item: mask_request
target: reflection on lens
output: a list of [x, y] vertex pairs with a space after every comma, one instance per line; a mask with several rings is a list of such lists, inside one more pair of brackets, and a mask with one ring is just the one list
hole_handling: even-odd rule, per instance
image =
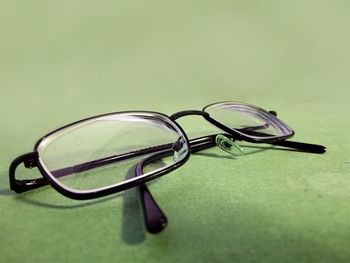
[[127, 180], [135, 180], [134, 169], [139, 162], [155, 154], [166, 153], [165, 157], [150, 164], [142, 176], [146, 176], [153, 172], [162, 170], [183, 160], [188, 154], [189, 149], [183, 133], [165, 116], [152, 113], [118, 113], [92, 118], [69, 126], [53, 133], [42, 140], [38, 146], [38, 151], [42, 165], [49, 173], [55, 179], [63, 186], [76, 190], [88, 191], [112, 186], [117, 184], [121, 184]]
[[210, 117], [225, 125], [225, 126], [249, 137], [257, 139], [267, 139], [287, 137], [293, 134], [293, 132], [286, 124], [270, 113], [264, 110], [251, 105], [237, 102], [224, 102], [222, 103], [218, 103], [207, 106], [204, 110], [210, 114]]

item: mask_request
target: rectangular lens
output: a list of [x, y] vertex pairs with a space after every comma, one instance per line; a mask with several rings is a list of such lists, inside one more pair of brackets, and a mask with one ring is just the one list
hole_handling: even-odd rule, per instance
[[229, 128], [234, 130], [248, 137], [262, 141], [265, 140], [283, 138], [293, 135], [293, 131], [284, 123], [273, 115], [263, 109], [247, 104], [236, 102], [224, 102], [210, 105], [203, 109], [208, 112], [212, 118]]
[[141, 177], [148, 176], [155, 172], [163, 170], [183, 160], [188, 155], [188, 147], [185, 137], [178, 127], [167, 117], [159, 114], [151, 113], [117, 113], [88, 119], [63, 128], [42, 139], [37, 148], [42, 166], [49, 172], [50, 176], [63, 186], [75, 190], [86, 191], [95, 190], [120, 184], [128, 180], [135, 180], [135, 168], [140, 161], [161, 152], [167, 152], [167, 162], [160, 161], [149, 167]]

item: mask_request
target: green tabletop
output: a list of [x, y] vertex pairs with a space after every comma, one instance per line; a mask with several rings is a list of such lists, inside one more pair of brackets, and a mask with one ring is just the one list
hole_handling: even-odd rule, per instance
[[[3, 0], [0, 4], [0, 212], [0, 262], [312, 262], [350, 262], [350, 257], [350, 73], [350, 2], [341, 0], [279, 1], [12, 1]], [[224, 100], [241, 101], [279, 112], [278, 116], [296, 131], [295, 140], [326, 145], [329, 151], [321, 155], [282, 150], [265, 145], [242, 143], [249, 153], [234, 159], [217, 147], [193, 155], [183, 167], [149, 184], [150, 189], [169, 219], [169, 225], [162, 234], [152, 235], [145, 231], [136, 189], [93, 201], [75, 201], [62, 196], [49, 186], [17, 195], [9, 190], [8, 169], [10, 162], [19, 155], [31, 151], [36, 140], [53, 129], [82, 118], [109, 112], [129, 110], [152, 110], [168, 114], [187, 109], [199, 109], [210, 103]], [[209, 131], [211, 127], [199, 117], [189, 117], [179, 121], [190, 134]], [[37, 170], [19, 169], [21, 176], [41, 176]]]

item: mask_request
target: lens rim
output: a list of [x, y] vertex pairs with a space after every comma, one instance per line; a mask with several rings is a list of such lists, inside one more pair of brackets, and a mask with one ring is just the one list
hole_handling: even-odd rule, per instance
[[[236, 137], [239, 139], [245, 140], [249, 142], [258, 143], [270, 143], [280, 141], [292, 137], [295, 133], [289, 126], [274, 115], [262, 108], [249, 104], [241, 102], [233, 101], [224, 101], [220, 102], [212, 103], [203, 108], [202, 111], [206, 112], [209, 116], [204, 116], [207, 120], [217, 126]], [[224, 104], [229, 104], [239, 106], [244, 106], [260, 112], [267, 117], [280, 125], [289, 132], [283, 135], [278, 135], [266, 137], [261, 137], [245, 134], [247, 133], [242, 132], [237, 129], [226, 126], [225, 124], [216, 119], [211, 117], [209, 112], [207, 112], [208, 108], [213, 107], [217, 105], [221, 105]]]
[[[120, 112], [115, 112], [89, 117], [66, 125], [52, 131], [40, 138], [34, 145], [34, 152], [38, 152], [38, 168], [43, 176], [53, 188], [63, 195], [69, 198], [81, 200], [92, 199], [123, 191], [140, 185], [164, 175], [178, 168], [188, 161], [191, 153], [189, 139], [181, 126], [174, 121], [170, 119], [170, 117], [162, 113], [150, 111], [122, 111]], [[159, 120], [167, 124], [170, 124], [178, 130], [182, 134], [178, 134], [185, 139], [185, 143], [188, 148], [186, 155], [180, 161], [160, 169], [148, 173], [142, 176], [134, 177], [122, 182], [101, 188], [90, 190], [79, 190], [68, 187], [64, 185], [52, 175], [40, 156], [38, 149], [41, 143], [50, 136], [65, 129], [94, 119], [114, 115], [119, 115], [122, 114], [136, 114], [142, 116], [147, 116], [158, 117]]]

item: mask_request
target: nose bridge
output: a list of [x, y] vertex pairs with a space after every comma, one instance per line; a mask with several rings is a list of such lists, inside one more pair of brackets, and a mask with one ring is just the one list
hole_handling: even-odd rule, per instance
[[[227, 133], [232, 134], [233, 132], [232, 130], [214, 119], [209, 116], [211, 115], [207, 112], [199, 110], [187, 110], [183, 111], [180, 111], [170, 116], [170, 119], [174, 121], [182, 117], [189, 116], [201, 116], [205, 119], [204, 120], [210, 123], [216, 127], [217, 128]], [[239, 134], [235, 134], [235, 137], [240, 138], [240, 136]]]
[[197, 110], [184, 110], [186, 111], [182, 111], [172, 114], [170, 117], [171, 120], [175, 121], [175, 120], [185, 116], [197, 115], [205, 117], [207, 117], [210, 115], [206, 112]]

